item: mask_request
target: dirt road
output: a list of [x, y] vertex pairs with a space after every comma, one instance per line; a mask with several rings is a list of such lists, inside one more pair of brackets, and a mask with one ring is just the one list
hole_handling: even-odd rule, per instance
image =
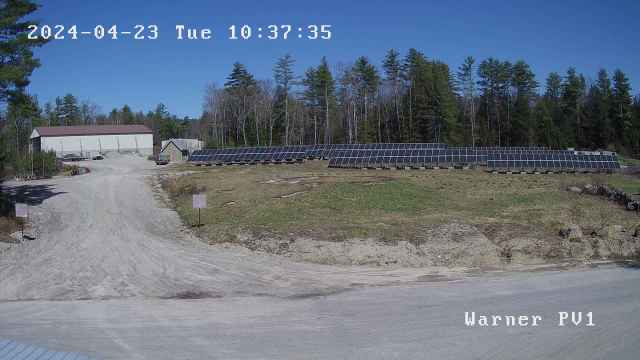
[[155, 164], [134, 155], [122, 156], [115, 155], [103, 161], [94, 161], [84, 164], [92, 169], [90, 174], [27, 183], [5, 184], [14, 192], [19, 193], [33, 205], [30, 210], [37, 239], [13, 247], [0, 258], [0, 300], [69, 299], [95, 299], [129, 297], [215, 297], [229, 295], [273, 295], [282, 297], [334, 292], [349, 288], [356, 284], [379, 284], [413, 280], [431, 272], [427, 270], [400, 270], [388, 271], [355, 267], [332, 267], [295, 263], [279, 257], [252, 252], [240, 247], [228, 249], [208, 246], [195, 239], [183, 225], [175, 212], [163, 206], [149, 185]]
[[[635, 359], [640, 348], [637, 333], [640, 271], [636, 268], [607, 267], [599, 269], [484, 276], [448, 281], [455, 273], [445, 277], [433, 276], [436, 269], [394, 270], [302, 264], [240, 248], [211, 247], [200, 242], [183, 229], [177, 215], [156, 199], [147, 180], [154, 172], [152, 163], [136, 157], [124, 156], [88, 164], [93, 171], [89, 175], [24, 184], [11, 184], [13, 191], [29, 201], [37, 239], [14, 246], [0, 258], [0, 341], [13, 341], [106, 359], [283, 359], [391, 359], [437, 358], [442, 359]], [[468, 328], [464, 323], [465, 310], [486, 314], [541, 314], [546, 320], [539, 328]], [[593, 311], [596, 327], [558, 327], [556, 317], [558, 311]], [[343, 292], [357, 284], [392, 284], [401, 285], [364, 288]]]

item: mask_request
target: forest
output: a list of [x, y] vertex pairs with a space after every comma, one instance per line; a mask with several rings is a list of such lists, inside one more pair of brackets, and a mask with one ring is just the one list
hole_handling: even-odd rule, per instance
[[24, 35], [31, 21], [23, 19], [39, 7], [29, 0], [12, 0], [0, 8], [0, 110], [0, 164], [17, 164], [28, 155], [30, 133], [34, 127], [91, 124], [145, 124], [154, 131], [154, 142], [175, 137], [200, 138], [209, 147], [382, 142], [445, 142], [451, 145], [480, 146], [510, 146], [539, 145], [553, 148], [606, 149], [633, 157], [640, 157], [640, 97], [633, 94], [629, 79], [621, 69], [602, 69], [596, 74], [583, 74], [572, 68], [548, 74], [544, 80], [539, 79], [525, 60], [464, 58], [460, 66], [453, 68], [436, 58], [437, 54], [425, 54], [414, 47], [403, 54], [394, 49], [387, 50], [383, 60], [378, 65], [364, 55], [348, 63], [330, 61], [324, 57], [301, 73], [296, 73], [296, 60], [290, 53], [273, 60], [273, 73], [265, 78], [258, 78], [241, 62], [231, 63], [227, 79], [201, 79], [206, 85], [200, 119], [180, 118], [171, 114], [164, 104], [149, 105], [149, 112], [135, 111], [126, 105], [103, 114], [98, 104], [67, 94], [41, 105], [36, 95], [28, 92], [30, 75], [41, 65], [32, 50], [44, 45], [46, 41], [29, 39]]
[[272, 79], [257, 80], [242, 63], [235, 63], [223, 86], [209, 85], [205, 93], [202, 116], [200, 120], [200, 136], [211, 146], [392, 142], [444, 142], [454, 145], [481, 146], [509, 146], [540, 145], [555, 148], [607, 149], [630, 155], [638, 154], [640, 135], [640, 98], [633, 96], [629, 80], [622, 70], [617, 69], [611, 73], [602, 68], [593, 78], [570, 68], [563, 74], [552, 72], [541, 85], [529, 65], [523, 59], [513, 62], [492, 58], [480, 61], [468, 56], [455, 71], [446, 64], [411, 48], [404, 56], [392, 48], [387, 52], [383, 62], [378, 67], [363, 55], [352, 63], [330, 66], [327, 58], [322, 58], [317, 66], [309, 68], [298, 77], [293, 70], [294, 58], [287, 54], [275, 62]]

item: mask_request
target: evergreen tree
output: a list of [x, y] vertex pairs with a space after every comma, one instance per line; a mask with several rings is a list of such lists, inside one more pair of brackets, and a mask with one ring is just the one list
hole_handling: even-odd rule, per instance
[[315, 72], [315, 83], [314, 85], [316, 94], [320, 100], [319, 104], [322, 108], [321, 110], [324, 114], [324, 143], [328, 144], [332, 143], [333, 134], [332, 129], [331, 113], [335, 106], [335, 82], [325, 57], [322, 57], [321, 62]]
[[433, 72], [432, 65], [423, 54], [414, 49], [410, 49], [403, 63], [403, 76], [408, 85], [405, 103], [408, 120], [407, 132], [404, 137], [410, 142], [431, 142], [436, 136], [436, 126], [431, 107], [433, 87]]
[[543, 97], [535, 106], [534, 113], [536, 124], [535, 128], [536, 134], [536, 142], [537, 144], [553, 148], [557, 147], [557, 131], [553, 121], [552, 110], [551, 110], [553, 106], [547, 97]]
[[510, 143], [515, 144], [527, 144], [532, 145], [535, 141], [535, 128], [532, 123], [531, 104], [533, 98], [535, 97], [538, 84], [533, 73], [528, 64], [523, 61], [518, 61], [513, 65], [512, 72], [512, 85], [515, 91], [515, 99], [510, 138]]
[[454, 145], [458, 145], [462, 143], [461, 128], [458, 121], [458, 113], [454, 88], [455, 88], [453, 77], [449, 70], [449, 66], [442, 62], [435, 61], [432, 63], [433, 77], [433, 93], [431, 99], [431, 115], [436, 131], [432, 141], [437, 142], [446, 142]]
[[38, 5], [28, 0], [7, 0], [0, 2], [0, 95], [0, 101], [12, 100], [15, 96], [23, 92], [29, 84], [29, 78], [34, 70], [40, 66], [40, 61], [33, 56], [33, 49], [42, 45], [47, 41], [40, 39], [29, 39], [26, 35], [30, 25], [37, 25], [36, 22], [23, 20], [38, 9]]
[[51, 124], [57, 126], [64, 126], [65, 124], [65, 119], [61, 115], [63, 110], [62, 109], [63, 103], [62, 98], [58, 97], [56, 97], [54, 101], [54, 108], [53, 113], [55, 117], [55, 122]]
[[479, 114], [484, 118], [480, 127], [482, 131], [485, 145], [503, 145], [503, 138], [505, 134], [509, 134], [510, 122], [510, 101], [508, 96], [511, 79], [511, 64], [508, 62], [502, 62], [494, 58], [488, 58], [480, 63], [478, 69], [479, 85], [481, 92], [481, 104], [479, 107]]
[[44, 117], [45, 121], [44, 125], [49, 126], [53, 126], [57, 124], [57, 118], [54, 107], [53, 106], [50, 102], [47, 102], [44, 107]]
[[250, 116], [253, 110], [249, 105], [250, 100], [256, 93], [257, 87], [257, 83], [253, 75], [248, 72], [243, 64], [237, 62], [233, 64], [233, 69], [225, 84], [225, 90], [231, 100], [231, 110], [235, 117], [236, 139], [236, 143], [240, 142], [241, 137], [245, 147], [249, 145], [249, 131], [254, 128], [250, 122], [257, 120]]
[[62, 125], [77, 125], [81, 123], [81, 119], [79, 106], [76, 97], [71, 94], [66, 94], [63, 98], [58, 116], [60, 117]]
[[377, 132], [375, 127], [370, 120], [370, 104], [377, 95], [378, 88], [380, 83], [380, 77], [377, 70], [374, 65], [370, 63], [366, 57], [362, 56], [357, 59], [354, 65], [353, 70], [357, 86], [357, 90], [360, 101], [362, 121], [359, 123], [363, 126], [359, 130], [362, 142], [371, 142], [380, 137], [380, 128]]
[[590, 87], [587, 99], [587, 109], [588, 117], [591, 121], [590, 131], [587, 135], [592, 148], [607, 148], [613, 137], [611, 114], [612, 116], [611, 99], [612, 93], [611, 82], [605, 69], [601, 69], [598, 74], [596, 83]]
[[614, 73], [613, 80], [612, 103], [611, 109], [613, 113], [612, 117], [613, 121], [614, 136], [618, 143], [618, 147], [621, 148], [627, 147], [629, 149], [633, 142], [632, 135], [633, 131], [631, 86], [627, 77], [621, 70], [617, 69]]
[[465, 141], [473, 146], [476, 146], [476, 113], [475, 100], [476, 94], [475, 65], [475, 59], [470, 56], [464, 59], [464, 63], [460, 66], [456, 75], [457, 81], [457, 85], [462, 94], [463, 109], [462, 113], [465, 120], [465, 135], [468, 133], [471, 136], [465, 136]]
[[401, 117], [400, 100], [400, 96], [402, 76], [402, 67], [400, 61], [400, 55], [395, 49], [390, 49], [387, 53], [383, 63], [383, 67], [385, 74], [385, 80], [391, 88], [393, 99], [393, 113], [394, 115], [392, 123], [385, 126], [388, 140], [392, 138], [392, 133], [394, 141], [402, 141], [402, 135], [404, 132], [404, 125]]
[[13, 139], [16, 154], [22, 154], [27, 152], [29, 137], [33, 128], [42, 125], [42, 114], [36, 97], [22, 93], [15, 93], [7, 109], [7, 116], [9, 133], [14, 134]]
[[561, 138], [561, 133], [560, 129], [564, 126], [564, 114], [562, 108], [561, 93], [562, 95], [562, 78], [557, 72], [551, 72], [546, 80], [546, 88], [543, 100], [546, 107], [546, 112], [550, 115], [552, 122], [549, 124], [544, 123], [551, 126], [544, 129], [545, 139], [550, 133], [553, 141], [545, 144], [551, 147], [566, 147], [566, 140]]
[[115, 108], [111, 110], [108, 116], [108, 118], [109, 124], [114, 125], [119, 125], [120, 123], [120, 114], [118, 110], [118, 109]]
[[640, 94], [634, 98], [633, 109], [632, 126], [632, 130], [630, 136], [630, 147], [631, 149], [630, 154], [636, 158], [640, 157]]
[[227, 81], [225, 84], [225, 88], [230, 89], [246, 89], [255, 86], [256, 82], [253, 76], [247, 71], [245, 66], [238, 62], [234, 62], [231, 74], [227, 77]]
[[134, 114], [133, 113], [128, 105], [124, 105], [120, 113], [121, 123], [126, 125], [130, 124], [134, 124], [135, 122]]
[[[274, 68], [274, 77], [277, 86], [276, 95], [276, 103], [275, 108], [279, 109], [281, 104], [283, 104], [282, 117], [280, 114], [276, 114], [277, 116], [275, 128], [277, 133], [284, 131], [284, 142], [281, 138], [278, 142], [287, 145], [289, 144], [290, 123], [289, 112], [289, 95], [292, 83], [294, 79], [294, 73], [292, 68], [295, 61], [289, 53], [284, 56], [279, 58]], [[284, 129], [280, 124], [284, 123]], [[270, 139], [271, 144], [273, 139]]]
[[566, 141], [569, 146], [583, 146], [587, 143], [585, 135], [584, 111], [583, 105], [586, 89], [586, 82], [583, 76], [577, 74], [575, 68], [571, 68], [567, 71], [567, 75], [562, 86], [562, 100], [564, 116], [564, 120], [561, 129], [562, 136]]

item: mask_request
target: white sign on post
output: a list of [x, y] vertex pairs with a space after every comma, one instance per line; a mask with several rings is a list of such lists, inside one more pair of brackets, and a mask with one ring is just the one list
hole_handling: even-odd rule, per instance
[[15, 214], [16, 218], [27, 218], [28, 216], [28, 209], [26, 204], [22, 203], [16, 203], [15, 206]]
[[193, 208], [196, 209], [200, 209], [205, 208], [207, 207], [206, 194], [194, 194], [193, 197]]

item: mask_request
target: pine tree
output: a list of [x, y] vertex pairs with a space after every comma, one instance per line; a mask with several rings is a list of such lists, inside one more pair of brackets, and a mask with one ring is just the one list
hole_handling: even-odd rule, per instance
[[[277, 92], [276, 109], [279, 103], [284, 104], [284, 144], [289, 145], [290, 122], [289, 115], [289, 94], [294, 76], [292, 67], [295, 61], [289, 54], [287, 54], [278, 60], [274, 69], [274, 78], [278, 87]], [[282, 126], [279, 126], [282, 121], [276, 121], [276, 129], [280, 130]]]
[[22, 21], [40, 7], [30, 0], [7, 0], [0, 3], [0, 97], [0, 101], [12, 100], [16, 96], [24, 91], [29, 84], [29, 78], [34, 70], [40, 66], [40, 61], [33, 56], [33, 49], [42, 45], [47, 41], [40, 39], [29, 39], [26, 34], [30, 25], [38, 25], [34, 21]]
[[71, 94], [66, 94], [63, 98], [58, 116], [61, 118], [62, 125], [66, 125], [68, 126], [73, 125], [77, 125], [81, 123], [80, 111], [78, 103], [76, 97]]
[[321, 100], [320, 105], [322, 106], [322, 110], [324, 114], [324, 123], [325, 127], [324, 134], [324, 144], [331, 144], [333, 136], [331, 123], [331, 111], [335, 106], [335, 82], [325, 57], [322, 57], [321, 62], [315, 72], [315, 76], [317, 91]]
[[632, 104], [631, 87], [628, 79], [624, 73], [618, 69], [614, 71], [613, 82], [612, 101], [613, 123], [614, 135], [619, 147], [625, 147], [630, 150], [630, 148], [633, 142], [632, 135], [633, 130], [632, 111]]
[[561, 137], [561, 130], [565, 122], [562, 107], [561, 94], [562, 96], [562, 78], [557, 72], [551, 72], [546, 79], [546, 88], [544, 96], [544, 101], [548, 112], [552, 119], [551, 128], [546, 129], [546, 131], [552, 134], [553, 142], [548, 146], [561, 148], [562, 147], [567, 147], [566, 140]]
[[380, 77], [377, 70], [374, 65], [370, 63], [366, 57], [362, 56], [357, 59], [353, 69], [356, 80], [358, 93], [362, 108], [362, 117], [363, 121], [361, 122], [362, 128], [360, 132], [362, 136], [361, 142], [371, 142], [380, 137], [380, 128], [373, 126], [370, 121], [370, 104], [377, 95], [378, 88], [380, 83]]
[[435, 142], [446, 142], [454, 145], [458, 145], [462, 142], [461, 131], [458, 121], [458, 114], [454, 89], [454, 80], [446, 64], [438, 61], [434, 61], [431, 67], [433, 74], [433, 86], [432, 95], [430, 101], [430, 116], [435, 127], [435, 133], [432, 139]]
[[481, 104], [479, 107], [479, 114], [484, 117], [481, 127], [483, 131], [483, 143], [487, 145], [503, 145], [503, 139], [504, 135], [509, 133], [510, 123], [510, 101], [508, 96], [511, 79], [511, 64], [508, 62], [502, 62], [494, 58], [488, 58], [480, 63], [478, 70], [479, 79], [478, 84], [482, 93], [481, 98]]
[[114, 125], [120, 125], [120, 113], [118, 109], [115, 108], [111, 110], [108, 116], [108, 118], [109, 124]]
[[606, 148], [610, 143], [613, 136], [611, 117], [612, 113], [611, 104], [611, 99], [612, 93], [611, 82], [605, 69], [599, 70], [596, 83], [590, 87], [587, 99], [587, 110], [588, 114], [587, 118], [591, 120], [591, 125], [587, 135], [592, 148]]
[[129, 106], [125, 104], [120, 112], [121, 123], [127, 125], [136, 123], [135, 122], [134, 115]]
[[7, 110], [7, 129], [9, 134], [12, 134], [13, 144], [12, 148], [14, 151], [12, 159], [16, 160], [28, 152], [29, 137], [33, 128], [39, 126], [43, 123], [40, 109], [37, 98], [23, 93], [17, 93], [12, 95], [12, 99], [9, 103]]
[[632, 120], [632, 130], [630, 136], [630, 144], [631, 150], [630, 154], [637, 158], [640, 156], [640, 94], [634, 98]]
[[408, 131], [404, 138], [411, 142], [432, 142], [437, 136], [438, 129], [433, 112], [434, 73], [433, 68], [433, 64], [421, 53], [414, 49], [410, 49], [404, 61], [403, 68], [403, 76], [408, 85], [408, 89], [405, 97], [406, 111], [408, 118]]
[[512, 124], [511, 128], [510, 141], [513, 144], [527, 144], [531, 145], [535, 142], [534, 127], [532, 123], [531, 102], [536, 93], [538, 86], [535, 76], [527, 63], [523, 61], [518, 61], [513, 65], [512, 72], [512, 85], [515, 90], [515, 99]]
[[233, 69], [225, 84], [225, 91], [229, 94], [232, 101], [231, 106], [231, 110], [234, 115], [236, 123], [235, 125], [236, 131], [236, 143], [239, 142], [241, 136], [245, 147], [249, 145], [249, 135], [247, 131], [247, 126], [250, 130], [254, 128], [250, 125], [251, 120], [256, 121], [250, 115], [253, 109], [249, 106], [249, 102], [256, 92], [257, 88], [257, 83], [252, 74], [248, 72], [243, 64], [237, 62], [233, 64]]
[[476, 93], [475, 66], [475, 59], [470, 56], [464, 59], [464, 63], [460, 66], [456, 75], [457, 79], [457, 85], [462, 93], [463, 103], [463, 116], [469, 125], [463, 127], [470, 130], [467, 132], [470, 133], [470, 142], [472, 146], [476, 146], [476, 112], [475, 101]]
[[552, 105], [548, 98], [544, 97], [539, 101], [537, 102], [534, 109], [536, 140], [537, 144], [553, 148], [557, 147], [557, 134], [555, 124], [553, 123], [552, 110], [551, 112]]
[[587, 143], [585, 135], [584, 122], [583, 105], [586, 89], [586, 82], [583, 76], [577, 74], [575, 68], [569, 68], [567, 75], [562, 86], [562, 100], [564, 116], [564, 120], [561, 128], [562, 136], [569, 146], [582, 146]]
[[401, 118], [400, 99], [402, 68], [399, 57], [400, 55], [396, 50], [390, 49], [387, 53], [383, 63], [383, 67], [385, 74], [385, 80], [392, 89], [394, 118], [393, 123], [385, 126], [387, 133], [387, 139], [391, 138], [391, 132], [393, 131], [395, 141], [402, 141], [402, 135], [404, 132], [403, 120]]

